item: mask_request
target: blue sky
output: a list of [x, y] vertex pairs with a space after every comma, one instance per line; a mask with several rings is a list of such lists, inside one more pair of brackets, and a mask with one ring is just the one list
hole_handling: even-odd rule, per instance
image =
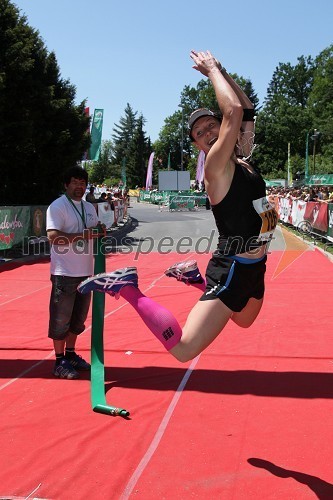
[[123, 115], [127, 102], [146, 118], [145, 131], [152, 141], [156, 140], [166, 118], [177, 109], [184, 85], [196, 85], [202, 75], [192, 69], [192, 61], [189, 56], [190, 50], [210, 50], [230, 72], [250, 78], [262, 104], [266, 91], [275, 69], [280, 62], [296, 64], [298, 56], [316, 56], [324, 49], [333, 43], [333, 0], [283, 0], [272, 2], [268, 0], [239, 1], [157, 0], [89, 0], [12, 0], [27, 17], [29, 24], [38, 30], [49, 51], [55, 52], [63, 79], [68, 77], [77, 89], [77, 102], [86, 99], [92, 113], [95, 108], [104, 108], [103, 139], [109, 139], [114, 125]]

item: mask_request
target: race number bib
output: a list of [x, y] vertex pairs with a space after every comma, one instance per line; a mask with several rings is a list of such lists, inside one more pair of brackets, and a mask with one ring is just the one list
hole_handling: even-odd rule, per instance
[[261, 228], [257, 240], [260, 241], [269, 241], [271, 240], [278, 221], [278, 216], [276, 211], [273, 205], [265, 197], [252, 201], [254, 208], [260, 217], [262, 222]]

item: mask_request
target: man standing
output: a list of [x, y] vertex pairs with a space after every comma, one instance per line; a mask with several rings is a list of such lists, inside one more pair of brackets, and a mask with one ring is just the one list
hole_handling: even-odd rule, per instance
[[95, 188], [94, 186], [90, 186], [89, 191], [86, 196], [86, 201], [90, 202], [91, 203], [96, 203], [97, 200], [94, 193], [95, 192]]
[[96, 227], [98, 223], [96, 211], [92, 204], [82, 199], [85, 193], [88, 181], [88, 173], [79, 166], [68, 169], [64, 177], [65, 193], [48, 207], [47, 214], [47, 233], [51, 246], [51, 276], [52, 288], [50, 300], [49, 338], [53, 339], [56, 361], [53, 373], [56, 377], [68, 379], [77, 379], [79, 375], [78, 370], [90, 370], [90, 364], [75, 352], [76, 337], [83, 332], [90, 304], [90, 294], [84, 295], [77, 292], [77, 286], [84, 278], [93, 275], [93, 243], [92, 239], [98, 235]]

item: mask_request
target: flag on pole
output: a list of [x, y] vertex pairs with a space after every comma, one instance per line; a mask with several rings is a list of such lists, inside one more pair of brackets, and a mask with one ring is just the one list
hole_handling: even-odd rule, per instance
[[[84, 152], [83, 159], [81, 160], [86, 161], [89, 159], [89, 149], [88, 149]], [[90, 111], [89, 107], [86, 107], [84, 112], [87, 117], [88, 119], [90, 115]], [[87, 129], [87, 134], [89, 137], [90, 133], [90, 124]]]
[[170, 153], [169, 151], [168, 158], [167, 169], [170, 170], [171, 168], [171, 158]]
[[126, 177], [126, 158], [123, 158], [122, 162], [121, 175], [122, 180], [123, 184], [123, 187], [126, 187], [127, 180]]
[[309, 170], [309, 132], [308, 130], [306, 137], [306, 143], [305, 160], [305, 180], [306, 184], [308, 182]]
[[200, 182], [199, 183], [199, 184], [203, 181], [204, 177], [204, 171], [205, 155], [204, 151], [200, 150], [198, 157], [197, 163], [196, 174], [196, 181]]
[[291, 186], [292, 182], [292, 173], [291, 168], [290, 151], [290, 141], [288, 144], [288, 153], [287, 170], [287, 182], [288, 186]]
[[103, 119], [103, 109], [94, 109], [94, 115], [91, 130], [91, 143], [89, 155], [91, 160], [96, 161], [99, 159], [101, 148], [102, 135]]
[[152, 176], [153, 166], [154, 152], [152, 152], [149, 159], [147, 168], [146, 185], [146, 192], [152, 185]]

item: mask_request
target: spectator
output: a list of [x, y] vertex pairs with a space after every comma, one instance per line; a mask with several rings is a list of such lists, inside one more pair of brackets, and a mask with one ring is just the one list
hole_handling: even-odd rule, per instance
[[107, 197], [107, 196], [106, 192], [102, 192], [100, 196], [96, 201], [98, 203], [102, 203], [102, 202], [106, 203], [108, 202]]
[[95, 188], [94, 186], [90, 186], [89, 191], [89, 192], [86, 196], [86, 201], [90, 202], [91, 203], [96, 203], [97, 200], [94, 194]]
[[310, 188], [309, 194], [308, 195], [305, 200], [306, 201], [308, 202], [312, 201], [316, 201], [318, 200], [318, 196], [314, 188]]
[[98, 224], [96, 210], [92, 204], [82, 199], [86, 189], [88, 178], [87, 172], [80, 167], [73, 167], [66, 174], [64, 179], [65, 189], [65, 194], [51, 203], [47, 211], [47, 235], [51, 245], [51, 277], [52, 287], [50, 301], [49, 331], [48, 335], [53, 341], [56, 358], [53, 374], [57, 377], [67, 379], [77, 379], [79, 375], [78, 370], [90, 370], [90, 364], [75, 352], [77, 336], [83, 332], [85, 328], [84, 323], [88, 313], [90, 302], [90, 294], [82, 295], [77, 292], [77, 287], [84, 277], [90, 276], [93, 272], [93, 245], [92, 238], [99, 232], [92, 229]]

